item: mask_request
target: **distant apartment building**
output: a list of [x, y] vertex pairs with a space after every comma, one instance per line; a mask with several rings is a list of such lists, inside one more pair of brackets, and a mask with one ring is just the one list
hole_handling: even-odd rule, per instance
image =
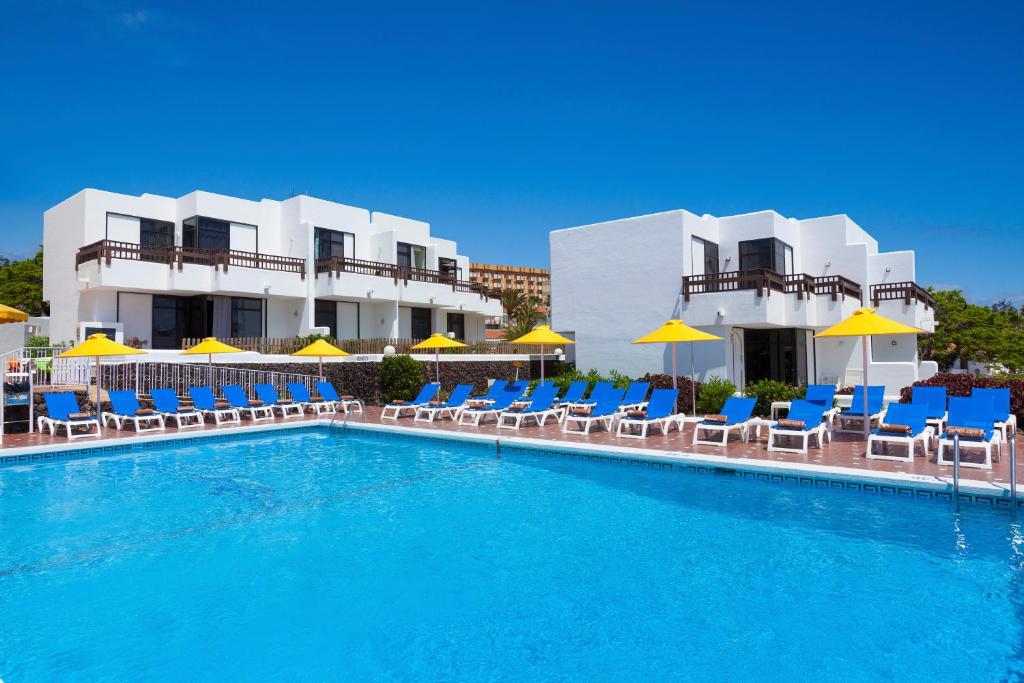
[[[817, 382], [851, 384], [863, 378], [861, 340], [848, 338], [816, 339], [814, 333], [845, 319], [861, 306], [874, 306], [887, 317], [930, 331], [934, 329], [934, 300], [916, 281], [915, 255], [913, 251], [880, 252], [877, 240], [845, 215], [799, 220], [768, 211], [726, 217], [702, 216], [678, 210], [550, 232], [553, 325], [558, 331], [575, 333], [577, 365], [582, 368], [615, 369], [632, 375], [670, 371], [670, 354], [663, 345], [631, 345], [631, 341], [673, 318], [723, 337], [723, 341], [693, 344], [698, 378], [724, 377], [741, 387], [758, 379], [773, 379], [795, 384]], [[889, 393], [936, 372], [935, 363], [918, 361], [916, 335], [873, 337], [869, 348], [870, 382], [885, 384]], [[689, 349], [679, 349], [679, 372], [689, 373]]]
[[470, 280], [480, 284], [489, 289], [496, 290], [511, 289], [522, 292], [524, 295], [538, 297], [545, 303], [550, 293], [550, 271], [546, 269], [505, 265], [470, 263]]
[[149, 348], [180, 348], [183, 340], [213, 335], [220, 338], [293, 337], [323, 327], [339, 339], [392, 338], [426, 338], [433, 332], [445, 332], [470, 342], [484, 340], [485, 320], [501, 314], [500, 301], [479, 284], [468, 281], [469, 258], [457, 252], [456, 242], [435, 237], [426, 223], [306, 196], [255, 201], [199, 191], [177, 198], [147, 194], [133, 196], [85, 188], [44, 213], [44, 296], [51, 308], [50, 336], [57, 339], [80, 338], [90, 330], [106, 330], [121, 338], [145, 340]]

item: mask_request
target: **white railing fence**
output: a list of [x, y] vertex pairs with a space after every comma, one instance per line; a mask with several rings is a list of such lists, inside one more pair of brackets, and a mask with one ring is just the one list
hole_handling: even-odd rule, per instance
[[[103, 390], [118, 390], [131, 389], [141, 394], [147, 394], [151, 388], [172, 388], [180, 395], [185, 396], [190, 386], [211, 386], [216, 392], [223, 384], [240, 384], [251, 397], [254, 384], [272, 384], [280, 392], [285, 391], [288, 382], [300, 382], [312, 391], [320, 376], [236, 367], [213, 366], [197, 363], [175, 363], [139, 359], [104, 359], [101, 364]], [[95, 360], [90, 358], [57, 358], [67, 347], [23, 347], [0, 354], [1, 367], [11, 372], [31, 372], [34, 387], [56, 387], [91, 386], [95, 384]]]

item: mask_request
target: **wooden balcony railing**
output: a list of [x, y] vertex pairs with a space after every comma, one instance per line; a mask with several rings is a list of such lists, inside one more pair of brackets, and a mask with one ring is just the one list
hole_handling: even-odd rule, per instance
[[898, 282], [877, 284], [870, 287], [870, 297], [873, 305], [877, 307], [880, 301], [895, 300], [902, 300], [907, 305], [917, 302], [924, 304], [926, 308], [935, 309], [935, 300], [926, 290], [914, 282], [907, 281], [905, 282]]
[[396, 285], [400, 279], [406, 284], [411, 281], [434, 283], [451, 286], [454, 291], [476, 293], [487, 299], [499, 297], [499, 293], [489, 289], [481, 283], [459, 280], [456, 275], [441, 271], [404, 266], [380, 262], [335, 256], [316, 260], [315, 271], [317, 275], [325, 274], [329, 277], [340, 278], [343, 272], [392, 278]]
[[683, 295], [687, 302], [693, 294], [713, 293], [746, 290], [755, 290], [758, 296], [770, 295], [772, 291], [789, 294], [796, 294], [799, 300], [811, 294], [828, 294], [836, 301], [840, 296], [862, 300], [862, 293], [860, 285], [842, 276], [830, 276], [816, 277], [804, 274], [781, 275], [770, 269], [743, 270], [692, 276], [684, 276], [683, 281]]
[[76, 270], [79, 265], [93, 261], [103, 261], [108, 267], [114, 259], [129, 260], [167, 264], [171, 268], [183, 269], [184, 264], [192, 264], [217, 267], [226, 272], [232, 266], [296, 273], [305, 278], [305, 260], [298, 258], [232, 250], [211, 251], [182, 247], [155, 247], [109, 240], [101, 240], [78, 249], [76, 260]]

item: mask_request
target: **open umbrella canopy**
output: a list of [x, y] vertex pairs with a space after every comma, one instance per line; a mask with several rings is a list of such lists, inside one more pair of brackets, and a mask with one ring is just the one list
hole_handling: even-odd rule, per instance
[[723, 340], [721, 337], [695, 329], [687, 325], [680, 320], [668, 320], [662, 326], [647, 334], [633, 341], [634, 344], [663, 343], [705, 341]]
[[146, 353], [144, 351], [124, 345], [110, 339], [103, 333], [96, 333], [91, 335], [83, 342], [60, 354], [58, 358], [89, 357], [117, 356]]
[[0, 304], [0, 323], [23, 322], [29, 318], [28, 314], [14, 308]]
[[201, 342], [192, 347], [181, 352], [181, 355], [205, 355], [238, 352], [242, 352], [243, 350], [221, 342], [214, 337], [207, 337]]
[[850, 317], [814, 335], [818, 337], [867, 336], [901, 334], [923, 334], [927, 331], [897, 322], [878, 314], [876, 310], [868, 307], [857, 308]]
[[461, 342], [448, 338], [444, 333], [433, 333], [429, 338], [428, 338], [410, 347], [413, 349], [434, 349], [453, 348], [466, 347], [467, 345]]
[[291, 354], [291, 355], [296, 356], [325, 357], [334, 357], [349, 356], [350, 354], [322, 339], [318, 339], [302, 349]]
[[552, 345], [565, 344], [574, 344], [574, 341], [563, 336], [555, 332], [547, 325], [540, 325], [521, 337], [511, 341], [511, 343], [522, 344]]

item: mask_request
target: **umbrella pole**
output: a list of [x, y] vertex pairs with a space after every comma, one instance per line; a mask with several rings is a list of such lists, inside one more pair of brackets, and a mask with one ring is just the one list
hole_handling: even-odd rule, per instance
[[672, 383], [673, 389], [677, 389], [677, 343], [672, 341], [671, 346], [672, 366], [671, 364], [672, 372]]
[[870, 431], [869, 412], [868, 389], [868, 376], [869, 354], [868, 348], [869, 336], [862, 336], [863, 356], [863, 379], [864, 383], [863, 402], [863, 415], [864, 423], [863, 432], [865, 440], [868, 439]]
[[319, 368], [318, 372], [320, 377], [322, 378], [324, 377], [323, 370], [323, 357], [319, 355], [318, 360]]
[[693, 346], [693, 342], [690, 342], [690, 351], [691, 377], [690, 375], [691, 383], [691, 390], [692, 410], [694, 415], [696, 415], [695, 383], [694, 355]]
[[436, 382], [440, 385], [439, 366], [439, 348], [435, 348], [435, 362]]
[[98, 355], [96, 358], [96, 400], [95, 400], [97, 416], [101, 415], [100, 393], [101, 387], [100, 358]]
[[540, 344], [540, 372], [541, 376], [540, 381], [542, 385], [544, 381], [544, 344]]

